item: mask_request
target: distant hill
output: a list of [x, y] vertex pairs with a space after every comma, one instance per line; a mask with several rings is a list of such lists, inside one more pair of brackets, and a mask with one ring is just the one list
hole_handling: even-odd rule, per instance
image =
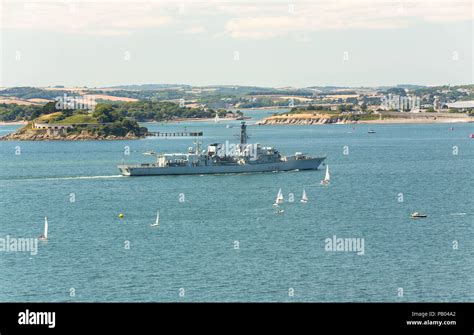
[[411, 90], [424, 88], [427, 86], [420, 85], [404, 84], [399, 84], [395, 86], [398, 88], [408, 89]]
[[[461, 100], [474, 100], [474, 90], [473, 85], [445, 86], [427, 86], [408, 84], [403, 84], [392, 86], [368, 87], [333, 86], [311, 86], [306, 88], [284, 87], [275, 88], [271, 87], [228, 85], [216, 85], [196, 86], [181, 84], [144, 84], [142, 85], [121, 85], [102, 88], [62, 88], [61, 86], [54, 88], [16, 87], [0, 89], [0, 120], [10, 121], [24, 119], [35, 110], [35, 106], [27, 108], [18, 108], [14, 105], [35, 105], [40, 107], [47, 102], [66, 95], [68, 99], [81, 100], [91, 100], [98, 103], [105, 102], [114, 104], [120, 101], [141, 103], [171, 102], [183, 107], [194, 108], [192, 113], [196, 113], [196, 109], [225, 109], [282, 107], [326, 103], [348, 103], [357, 104], [363, 102], [367, 104], [375, 105], [377, 101], [371, 101], [370, 96], [393, 94], [400, 96], [415, 95], [423, 98], [422, 104], [433, 104], [436, 96], [437, 101], [446, 102], [453, 102]], [[156, 110], [154, 105], [151, 116], [143, 115], [136, 111], [142, 117], [146, 119], [160, 119], [164, 116], [157, 112], [162, 106]], [[125, 105], [132, 108], [136, 105]], [[190, 114], [187, 110], [184, 114]]]
[[106, 87], [100, 87], [103, 89], [108, 89], [129, 90], [142, 91], [151, 90], [158, 90], [174, 88], [191, 88], [191, 86], [189, 85], [177, 84], [143, 84], [141, 85], [122, 85]]
[[351, 90], [355, 88], [351, 87], [337, 86], [311, 86], [307, 88], [309, 89], [316, 90], [322, 93], [329, 93], [338, 90], [351, 89]]
[[21, 99], [43, 99], [52, 100], [59, 96], [66, 94], [70, 94], [70, 91], [62, 90], [47, 90], [39, 88], [31, 87], [13, 87], [0, 90], [0, 96], [11, 97], [15, 97]]

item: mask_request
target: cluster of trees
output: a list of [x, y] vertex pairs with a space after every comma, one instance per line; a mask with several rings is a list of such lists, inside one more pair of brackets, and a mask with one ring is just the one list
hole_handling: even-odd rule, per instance
[[293, 107], [290, 111], [290, 113], [300, 113], [307, 112], [320, 111], [327, 112], [331, 111], [331, 108], [328, 106], [315, 106], [311, 104], [305, 107]]
[[377, 115], [372, 112], [367, 112], [369, 113], [361, 114], [350, 114], [346, 116], [347, 121], [348, 120], [355, 121], [361, 121], [376, 120], [380, 118], [380, 115]]
[[[216, 110], [211, 109], [180, 107], [177, 103], [170, 102], [139, 101], [135, 102], [98, 103], [95, 108], [93, 115], [99, 123], [112, 123], [126, 118], [140, 122], [151, 121], [166, 121], [178, 118], [211, 118], [215, 116]], [[62, 113], [50, 120], [53, 122], [57, 122], [73, 115], [88, 112], [83, 110], [63, 109], [56, 108], [56, 103], [53, 101], [42, 106], [32, 105], [0, 104], [0, 121], [7, 121], [24, 120], [28, 121], [36, 119], [40, 116], [60, 112]], [[228, 112], [224, 109], [218, 109], [219, 116], [223, 116]], [[236, 115], [243, 115], [237, 111]]]
[[24, 105], [10, 104], [2, 103], [0, 106], [0, 121], [12, 121], [29, 120], [32, 114], [40, 114], [43, 106], [31, 105]]
[[149, 121], [163, 121], [172, 120], [178, 118], [210, 118], [215, 116], [215, 111], [211, 109], [181, 107], [177, 104], [172, 102], [163, 102], [141, 101], [136, 102], [132, 102], [108, 104], [99, 104], [96, 106], [96, 110], [102, 105], [108, 105], [114, 112], [114, 113], [122, 117], [128, 117], [140, 122]]
[[398, 87], [392, 87], [394, 88], [386, 89], [388, 90], [381, 92], [384, 93], [386, 95], [390, 94], [400, 96], [406, 96], [406, 90], [404, 88]]
[[141, 100], [157, 101], [162, 100], [171, 100], [183, 98], [185, 95], [182, 90], [174, 89], [169, 89], [165, 90], [143, 90], [139, 91], [129, 90], [112, 90], [114, 91], [90, 90], [85, 93], [92, 94], [101, 94], [113, 96], [131, 98]]
[[251, 87], [235, 87], [229, 86], [201, 87], [198, 89], [203, 89], [201, 92], [197, 91], [191, 91], [193, 87], [185, 85], [178, 87], [165, 87], [171, 85], [165, 85], [161, 88], [157, 85], [142, 85], [134, 89], [128, 89], [136, 86], [122, 86], [126, 89], [109, 90], [105, 91], [97, 90], [91, 90], [86, 93], [93, 94], [101, 94], [131, 98], [142, 100], [154, 101], [173, 100], [183, 99], [188, 100], [195, 100], [199, 102], [215, 108], [223, 107], [225, 103], [237, 103], [241, 97], [256, 95], [295, 95], [304, 96], [311, 95], [311, 92], [307, 90], [294, 90], [288, 91], [265, 88]]
[[26, 121], [33, 120], [42, 115], [52, 114], [60, 111], [63, 112], [64, 118], [71, 115], [75, 111], [71, 110], [60, 110], [56, 108], [56, 102], [49, 102], [46, 104], [41, 106], [39, 105], [28, 105], [6, 104], [0, 104], [0, 121], [17, 121], [24, 120]]
[[278, 95], [291, 96], [312, 97], [314, 93], [310, 90], [301, 89], [287, 90], [270, 89], [262, 92], [254, 91], [248, 92], [248, 95]]
[[[422, 102], [431, 103], [434, 101], [434, 96], [438, 96], [442, 101], [474, 100], [474, 85], [464, 85], [451, 87], [446, 85], [445, 86], [429, 87], [425, 87], [416, 89], [410, 92], [411, 93], [417, 96], [429, 95], [429, 99], [423, 99]], [[458, 91], [458, 89], [463, 89], [466, 91]]]
[[337, 107], [337, 110], [340, 112], [349, 112], [354, 110], [354, 105], [350, 104], [342, 104]]
[[36, 119], [40, 116], [54, 113], [59, 112], [63, 114], [54, 119], [54, 121], [58, 121], [70, 116], [75, 112], [71, 109], [56, 109], [56, 102], [52, 101], [44, 105], [28, 105], [6, 104], [7, 103], [0, 104], [0, 121], [18, 121], [23, 120], [27, 121]]
[[230, 105], [234, 105], [241, 101], [240, 98], [232, 95], [223, 95], [211, 93], [205, 93], [197, 98], [196, 101], [201, 104], [213, 109], [226, 108], [230, 103]]
[[345, 91], [337, 91], [329, 90], [325, 92], [320, 92], [316, 95], [319, 97], [324, 97], [327, 95], [335, 96], [336, 95], [354, 95], [358, 93], [355, 91], [349, 91], [351, 90]]
[[[294, 113], [317, 112], [332, 113], [351, 112], [357, 110], [359, 108], [357, 104], [342, 104], [337, 106], [337, 112], [334, 112], [331, 108], [331, 106], [326, 106], [314, 105], [310, 104], [310, 105], [303, 107], [295, 107], [291, 109], [289, 113]], [[364, 112], [366, 112], [368, 107], [367, 103], [363, 103], [360, 105], [360, 109]]]
[[100, 125], [97, 130], [100, 135], [107, 135], [124, 136], [131, 132], [138, 136], [142, 133], [146, 132], [146, 128], [141, 128], [136, 121], [128, 118], [119, 111], [115, 109], [113, 105], [107, 104], [97, 104], [93, 112], [92, 116], [97, 120]]
[[[268, 98], [261, 97], [253, 99], [250, 100], [246, 99], [241, 102], [239, 106], [239, 107], [244, 108], [249, 108], [270, 107], [277, 107], [288, 106], [290, 102], [289, 100], [275, 99], [275, 97], [271, 98]], [[299, 104], [302, 102], [301, 101], [297, 99], [293, 99], [293, 104]]]
[[364, 95], [360, 98], [366, 105], [375, 106], [380, 105], [382, 102], [381, 98], [377, 97], [371, 97]]

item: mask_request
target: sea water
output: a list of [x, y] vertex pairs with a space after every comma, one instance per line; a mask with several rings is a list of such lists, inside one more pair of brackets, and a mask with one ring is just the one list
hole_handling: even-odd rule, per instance
[[[133, 141], [21, 142], [0, 142], [0, 237], [35, 238], [42, 234], [45, 215], [49, 223], [49, 241], [40, 241], [36, 253], [0, 251], [0, 301], [384, 301], [474, 301], [474, 140], [467, 138], [474, 128], [471, 124], [371, 125], [376, 134], [368, 134], [368, 125], [258, 126], [248, 120], [249, 142], [275, 147], [285, 154], [294, 154], [297, 150], [314, 156], [326, 154], [331, 176], [330, 186], [321, 186], [325, 165], [315, 171], [222, 175], [121, 177], [116, 166], [121, 163], [151, 162], [153, 157], [141, 155], [143, 151], [186, 152], [195, 139], [183, 137], [146, 139]], [[202, 145], [218, 142], [238, 142], [239, 121], [145, 124], [151, 131], [203, 131]], [[328, 240], [358, 239], [364, 243], [364, 253], [328, 247]], [[272, 205], [281, 187], [284, 196], [283, 213], [277, 215]], [[0, 136], [12, 131], [19, 126], [0, 126]], [[411, 219], [410, 214], [415, 211], [427, 214], [425, 219]], [[276, 111], [250, 112], [256, 119]], [[158, 209], [160, 213], [160, 228], [152, 228]], [[307, 203], [299, 202], [304, 188], [309, 198]]]

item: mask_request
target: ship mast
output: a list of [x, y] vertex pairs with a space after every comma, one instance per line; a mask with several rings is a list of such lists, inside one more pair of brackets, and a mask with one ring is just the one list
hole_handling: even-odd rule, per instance
[[248, 137], [246, 131], [246, 127], [245, 122], [242, 122], [241, 125], [240, 139], [240, 143], [241, 145], [245, 145], [247, 142]]
[[194, 143], [196, 147], [195, 148], [195, 154], [199, 155], [200, 153], [200, 145], [203, 143], [198, 140], [197, 139]]

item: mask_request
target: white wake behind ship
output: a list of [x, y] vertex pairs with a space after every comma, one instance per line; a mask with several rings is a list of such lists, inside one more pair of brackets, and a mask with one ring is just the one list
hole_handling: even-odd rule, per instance
[[125, 164], [117, 165], [122, 175], [129, 176], [168, 175], [211, 174], [242, 173], [287, 171], [298, 170], [316, 170], [327, 157], [312, 157], [302, 153], [298, 152], [291, 156], [283, 156], [279, 151], [272, 147], [263, 147], [258, 144], [247, 144], [246, 124], [242, 121], [240, 129], [240, 142], [231, 153], [225, 152], [223, 144], [219, 143], [210, 144], [207, 149], [201, 152], [200, 143], [196, 140], [194, 149], [191, 147], [188, 153], [155, 154], [157, 160], [153, 163], [146, 163], [134, 165]]

